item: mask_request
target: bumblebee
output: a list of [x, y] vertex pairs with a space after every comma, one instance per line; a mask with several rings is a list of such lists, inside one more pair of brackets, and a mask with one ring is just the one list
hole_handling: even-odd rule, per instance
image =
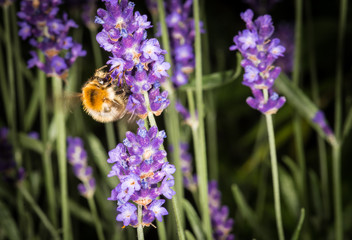
[[125, 83], [120, 84], [115, 84], [111, 76], [111, 72], [105, 72], [103, 69], [107, 66], [103, 66], [103, 67], [96, 70], [94, 75], [90, 78], [82, 88], [81, 100], [84, 110], [95, 120], [99, 122], [110, 122], [118, 120], [124, 117], [127, 113], [126, 105], [127, 105], [128, 98], [131, 94], [130, 87]]

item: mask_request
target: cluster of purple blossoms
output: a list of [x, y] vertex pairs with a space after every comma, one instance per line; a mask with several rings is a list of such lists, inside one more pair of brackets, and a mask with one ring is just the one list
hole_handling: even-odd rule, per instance
[[212, 225], [213, 227], [213, 238], [217, 240], [232, 240], [235, 238], [233, 234], [230, 234], [230, 232], [234, 223], [234, 219], [228, 218], [229, 212], [228, 206], [221, 206], [221, 194], [218, 189], [218, 185], [217, 181], [213, 180], [209, 182], [208, 187], [209, 205]]
[[[270, 39], [270, 38], [274, 32], [274, 28], [270, 14], [258, 17], [253, 23], [253, 11], [249, 9], [242, 13], [241, 14], [241, 18], [245, 21], [247, 29], [244, 30], [233, 38], [235, 45], [230, 47], [230, 51], [238, 50], [244, 58], [241, 63], [245, 70], [242, 84], [250, 87], [254, 96], [247, 98], [248, 105], [264, 114], [274, 114], [282, 107], [286, 100], [285, 97], [280, 97], [273, 89], [273, 87], [275, 80], [279, 75], [281, 70], [280, 67], [273, 66], [274, 61], [281, 56], [282, 56], [285, 51], [285, 47], [281, 46], [279, 38]], [[262, 90], [268, 90], [268, 96], [265, 96]]]
[[192, 17], [192, 8], [193, 0], [186, 0], [182, 5], [182, 0], [170, 0], [166, 2], [166, 12], [167, 10], [166, 23], [168, 28], [171, 41], [170, 41], [172, 52], [172, 56], [174, 64], [174, 74], [172, 78], [172, 81], [176, 87], [182, 86], [188, 82], [189, 75], [194, 71], [194, 56], [193, 45], [195, 36], [194, 21]]
[[43, 71], [49, 76], [58, 76], [63, 79], [66, 79], [69, 69], [79, 56], [86, 56], [86, 51], [82, 50], [82, 46], [74, 41], [72, 37], [68, 36], [69, 29], [77, 26], [74, 21], [69, 19], [66, 13], [64, 13], [62, 18], [57, 18], [59, 7], [61, 0], [49, 1], [50, 0], [36, 1], [21, 0], [21, 10], [17, 15], [22, 21], [19, 22], [20, 29], [19, 34], [23, 40], [28, 39], [30, 44], [45, 54], [45, 61], [41, 62], [38, 55], [35, 51], [31, 51], [30, 53], [32, 57], [28, 62], [28, 67], [31, 68], [36, 66]]
[[118, 214], [116, 218], [117, 221], [122, 221], [125, 226], [130, 225], [134, 227], [138, 227], [137, 212], [137, 208], [134, 203], [143, 206], [142, 215], [143, 213], [142, 226], [150, 226], [154, 220], [162, 221], [162, 216], [168, 214], [167, 210], [162, 206], [166, 200], [156, 198], [162, 195], [170, 200], [175, 193], [171, 188], [174, 184], [174, 179], [172, 175], [176, 170], [174, 166], [170, 164], [165, 160], [167, 153], [163, 150], [159, 150], [166, 136], [165, 131], [159, 131], [155, 125], [148, 130], [145, 128], [143, 119], [136, 122], [139, 126], [136, 134], [131, 132], [127, 132], [123, 143], [119, 143], [114, 150], [109, 151], [109, 156], [108, 163], [113, 163], [112, 169], [108, 176], [110, 177], [117, 176], [121, 182], [111, 192], [111, 196], [107, 200], [117, 201], [118, 206], [117, 208]]
[[103, 25], [102, 31], [97, 34], [96, 38], [101, 47], [106, 51], [111, 52], [110, 60], [106, 63], [110, 65], [110, 73], [116, 84], [126, 84], [131, 87], [131, 91], [126, 108], [130, 112], [137, 115], [142, 118], [146, 118], [148, 111], [148, 107], [144, 98], [143, 94], [148, 92], [151, 111], [156, 115], [160, 115], [163, 110], [169, 105], [168, 95], [167, 91], [160, 92], [160, 83], [164, 82], [168, 75], [167, 71], [170, 67], [170, 64], [164, 61], [165, 50], [161, 49], [158, 40], [154, 38], [150, 39], [147, 38], [147, 29], [152, 27], [146, 15], [141, 15], [138, 11], [134, 12], [134, 3], [124, 0], [119, 1], [117, 0], [105, 0], [106, 10], [100, 8], [97, 11], [97, 15], [94, 22]]
[[23, 168], [18, 168], [13, 156], [13, 149], [11, 144], [9, 141], [9, 129], [4, 127], [0, 129], [0, 174], [3, 180], [10, 183], [15, 183], [20, 181], [24, 178], [25, 174], [25, 172]]
[[[211, 222], [213, 229], [213, 238], [217, 240], [233, 240], [235, 235], [230, 234], [234, 222], [232, 218], [228, 218], [229, 210], [227, 206], [221, 206], [221, 194], [218, 188], [217, 181], [213, 180], [208, 183], [209, 210], [210, 209]], [[197, 176], [192, 174], [193, 169], [192, 166], [192, 156], [188, 152], [188, 143], [180, 143], [181, 155], [181, 162], [182, 170], [184, 177], [184, 184], [186, 188], [192, 192], [196, 192], [198, 187]]]
[[72, 165], [75, 176], [83, 183], [78, 184], [78, 189], [81, 195], [87, 198], [93, 197], [95, 190], [96, 185], [95, 180], [93, 177], [93, 172], [91, 167], [87, 165], [87, 153], [84, 148], [82, 139], [75, 137], [68, 137], [67, 140], [68, 145], [67, 152], [68, 161]]

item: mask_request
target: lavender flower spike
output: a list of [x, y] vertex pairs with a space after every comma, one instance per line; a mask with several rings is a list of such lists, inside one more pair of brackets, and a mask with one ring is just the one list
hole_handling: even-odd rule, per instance
[[77, 137], [68, 137], [67, 140], [68, 145], [67, 152], [68, 161], [72, 165], [74, 173], [77, 178], [83, 182], [78, 185], [78, 189], [81, 195], [87, 198], [93, 197], [95, 190], [95, 180], [93, 177], [93, 173], [92, 168], [87, 165], [87, 155], [86, 151], [83, 146], [83, 140]]
[[117, 208], [118, 214], [115, 220], [123, 222], [125, 226], [130, 225], [134, 227], [138, 227], [137, 214], [137, 208], [135, 204], [143, 206], [142, 216], [143, 214], [142, 226], [150, 226], [154, 220], [162, 221], [162, 216], [168, 214], [167, 210], [162, 206], [166, 200], [156, 199], [161, 195], [170, 199], [176, 193], [170, 188], [175, 184], [172, 175], [176, 170], [174, 166], [165, 161], [167, 153], [163, 150], [159, 150], [166, 136], [165, 131], [158, 131], [157, 127], [153, 126], [148, 131], [144, 126], [144, 121], [140, 120], [136, 122], [139, 126], [136, 134], [127, 131], [125, 140], [117, 145], [116, 148], [109, 152], [109, 156], [108, 163], [113, 163], [112, 169], [108, 176], [117, 176], [121, 182], [111, 191], [111, 195], [107, 200], [117, 201], [118, 206]]
[[[170, 67], [169, 63], [164, 61], [165, 50], [161, 49], [158, 40], [154, 38], [150, 39], [147, 38], [147, 29], [152, 27], [151, 23], [147, 20], [147, 15], [141, 15], [138, 11], [134, 12], [134, 3], [124, 0], [111, 0], [105, 1], [106, 10], [101, 8], [97, 10], [97, 15], [95, 19], [95, 23], [103, 25], [103, 29], [97, 34], [96, 39], [102, 48], [111, 54], [110, 59], [106, 62], [110, 66], [110, 70], [113, 80], [113, 84], [119, 85], [125, 83], [131, 87], [132, 94], [129, 96], [126, 108], [131, 113], [137, 115], [141, 118], [146, 118], [149, 110], [158, 117], [169, 104], [168, 95], [167, 91], [160, 92], [160, 83], [164, 82], [168, 76], [167, 71]], [[143, 95], [148, 92], [150, 107], [149, 109]]]
[[[286, 100], [285, 97], [281, 97], [274, 91], [273, 87], [275, 80], [279, 75], [281, 70], [279, 67], [273, 65], [276, 59], [283, 56], [285, 49], [281, 44], [278, 38], [270, 39], [275, 30], [270, 15], [264, 15], [259, 17], [253, 22], [253, 11], [249, 9], [240, 15], [246, 24], [247, 28], [234, 37], [233, 42], [234, 40], [235, 45], [231, 46], [229, 50], [238, 50], [242, 55], [244, 59], [242, 60], [241, 64], [245, 71], [242, 84], [251, 88], [254, 97], [249, 97], [246, 102], [253, 108], [258, 110], [264, 114], [274, 114], [282, 107]], [[268, 90], [268, 96], [266, 97], [262, 92], [262, 90]]]
[[21, 0], [21, 10], [16, 14], [22, 21], [18, 23], [20, 27], [19, 36], [24, 40], [29, 39], [29, 44], [44, 53], [45, 61], [41, 62], [38, 55], [35, 51], [31, 51], [32, 58], [28, 62], [28, 67], [30, 68], [36, 66], [43, 71], [49, 76], [57, 76], [63, 79], [66, 79], [69, 69], [79, 56], [86, 56], [86, 51], [82, 50], [82, 46], [71, 39], [73, 38], [67, 35], [71, 27], [78, 27], [74, 21], [69, 19], [66, 13], [63, 14], [62, 18], [57, 18], [59, 10], [60, 0], [54, 1], [45, 0], [37, 1], [31, 1]]

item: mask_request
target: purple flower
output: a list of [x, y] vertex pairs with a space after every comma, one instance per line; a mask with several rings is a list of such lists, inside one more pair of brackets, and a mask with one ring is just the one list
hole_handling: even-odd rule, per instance
[[71, 27], [78, 27], [73, 21], [68, 19], [67, 14], [63, 14], [62, 18], [56, 18], [58, 14], [59, 8], [58, 8], [62, 1], [49, 1], [47, 0], [35, 2], [21, 0], [21, 10], [16, 15], [22, 20], [17, 24], [20, 26], [19, 35], [23, 40], [28, 39], [30, 44], [45, 54], [45, 60], [43, 63], [39, 61], [37, 56], [32, 53], [31, 54], [33, 58], [28, 61], [28, 67], [30, 68], [35, 66], [46, 73], [49, 76], [57, 76], [66, 79], [68, 70], [72, 65], [78, 56], [85, 56], [86, 52], [81, 49], [81, 45], [73, 41], [71, 37], [67, 36]]
[[78, 184], [78, 189], [81, 195], [87, 198], [93, 197], [95, 190], [95, 180], [93, 174], [92, 168], [87, 165], [87, 153], [84, 148], [82, 139], [75, 137], [68, 137], [67, 140], [68, 145], [67, 152], [67, 157], [70, 164], [72, 165], [74, 173], [78, 179], [82, 180], [82, 184]]
[[2, 179], [7, 182], [13, 184], [13, 183], [17, 183], [24, 179], [25, 175], [25, 171], [22, 167], [18, 167], [15, 161], [13, 154], [13, 149], [12, 145], [9, 140], [9, 132], [10, 132], [8, 128], [3, 127], [1, 128], [0, 129], [0, 174]]
[[229, 211], [227, 206], [221, 206], [221, 194], [219, 190], [218, 191], [218, 186], [217, 181], [213, 180], [209, 182], [208, 187], [209, 205], [212, 227], [213, 225], [213, 238], [217, 240], [223, 239], [230, 240], [234, 239], [234, 235], [230, 234], [234, 222], [232, 218], [228, 218]]
[[136, 134], [127, 131], [125, 140], [117, 145], [116, 148], [110, 151], [108, 162], [114, 164], [109, 176], [116, 176], [120, 179], [120, 183], [111, 192], [110, 200], [117, 201], [119, 205], [118, 210], [121, 213], [115, 218], [119, 221], [123, 221], [125, 226], [130, 225], [135, 227], [137, 223], [134, 215], [137, 208], [133, 203], [143, 206], [143, 226], [148, 226], [157, 218], [160, 222], [162, 219], [162, 215], [167, 215], [166, 209], [161, 206], [165, 200], [156, 200], [158, 196], [163, 195], [168, 198], [172, 198], [175, 193], [171, 188], [174, 184], [173, 176], [172, 175], [176, 170], [174, 166], [165, 161], [166, 152], [160, 149], [165, 137], [165, 131], [158, 131], [157, 127], [153, 126], [148, 131], [144, 126], [144, 121], [140, 120], [136, 122], [139, 126]]
[[243, 44], [241, 44], [241, 49], [245, 51], [246, 50], [249, 48], [255, 48], [256, 46], [256, 42], [258, 39], [258, 35], [255, 33], [250, 32], [252, 31], [245, 29], [242, 33], [238, 38], [238, 41]]
[[164, 198], [159, 200], [156, 200], [151, 203], [148, 209], [149, 210], [152, 212], [157, 219], [158, 221], [162, 222], [162, 216], [167, 215], [168, 215], [168, 211], [163, 207], [161, 207], [165, 202]]
[[321, 111], [317, 111], [317, 112], [313, 118], [313, 122], [317, 124], [323, 131], [328, 137], [333, 137], [334, 135], [334, 134], [327, 122], [325, 118], [325, 116], [323, 112]]
[[137, 208], [134, 204], [130, 203], [125, 203], [117, 208], [117, 211], [121, 213], [117, 215], [116, 219], [117, 221], [121, 221], [123, 222], [125, 226], [132, 225], [136, 225], [137, 223]]
[[[247, 98], [247, 103], [253, 108], [258, 110], [264, 114], [274, 114], [282, 107], [286, 100], [284, 97], [279, 97], [277, 93], [273, 90], [273, 85], [281, 70], [280, 67], [275, 67], [273, 64], [275, 60], [282, 56], [285, 51], [285, 47], [281, 46], [279, 38], [270, 39], [274, 31], [274, 27], [272, 23], [272, 19], [270, 15], [259, 16], [253, 23], [253, 11], [249, 9], [240, 15], [245, 22], [247, 28], [233, 38], [235, 45], [230, 47], [230, 51], [237, 50], [242, 54], [244, 59], [241, 62], [242, 67], [244, 67], [245, 71], [242, 84], [251, 88], [254, 97]], [[261, 91], [268, 91], [268, 96], [267, 100]]]
[[[153, 96], [151, 88], [156, 82], [163, 82], [168, 75], [166, 71], [170, 68], [170, 64], [164, 61], [163, 55], [166, 54], [166, 50], [161, 49], [158, 40], [154, 38], [148, 40], [146, 29], [152, 27], [146, 16], [134, 11], [134, 3], [127, 0], [123, 0], [119, 2], [115, 1], [105, 1], [106, 10], [101, 8], [97, 10], [97, 15], [95, 19], [95, 23], [101, 24], [104, 28], [97, 34], [96, 38], [101, 47], [112, 54], [107, 62], [110, 66], [111, 77], [114, 79], [114, 84], [126, 84], [131, 87], [131, 91], [126, 108], [131, 114], [135, 114], [144, 119], [147, 116], [149, 107], [146, 104], [143, 94], [147, 91], [149, 97]], [[151, 107], [153, 113], [159, 115], [164, 108], [168, 105], [168, 100], [160, 97], [159, 105], [155, 107], [155, 104]], [[148, 99], [151, 104], [156, 103], [154, 99]], [[167, 97], [167, 93], [162, 93], [162, 97]]]
[[[185, 1], [184, 3], [180, 0], [170, 0], [165, 2], [166, 8], [166, 22], [168, 29], [170, 38], [170, 42], [172, 51], [171, 53], [174, 63], [174, 77], [172, 77], [172, 81], [176, 87], [182, 86], [188, 82], [189, 75], [193, 72], [194, 68], [194, 56], [193, 52], [194, 34], [194, 20], [192, 17], [192, 1]], [[153, 3], [149, 2], [149, 7], [153, 13]], [[202, 26], [202, 23], [199, 24]]]

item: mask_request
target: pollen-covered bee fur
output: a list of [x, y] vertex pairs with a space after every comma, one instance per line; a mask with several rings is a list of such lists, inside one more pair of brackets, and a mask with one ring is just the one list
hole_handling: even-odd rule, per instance
[[82, 88], [81, 100], [84, 110], [95, 120], [99, 122], [110, 122], [118, 120], [124, 117], [127, 113], [126, 107], [129, 95], [131, 95], [130, 87], [125, 84], [127, 83], [116, 84], [113, 80], [110, 73], [103, 70], [106, 66], [103, 66], [95, 71], [95, 73], [85, 84]]

